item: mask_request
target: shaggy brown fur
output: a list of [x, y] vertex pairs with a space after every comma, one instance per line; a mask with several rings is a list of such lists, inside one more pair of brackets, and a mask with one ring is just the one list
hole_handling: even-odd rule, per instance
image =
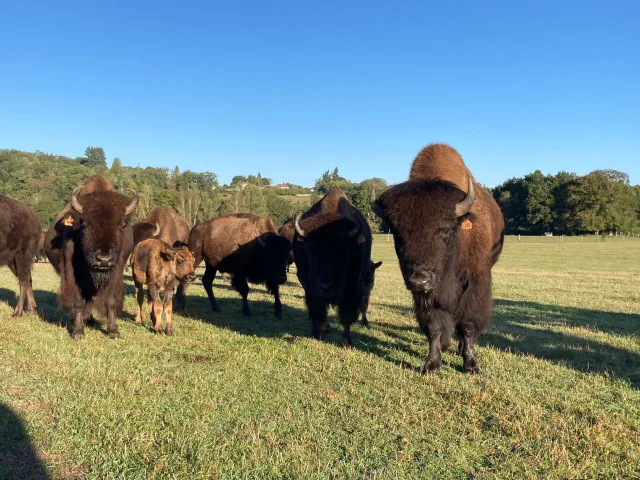
[[76, 199], [82, 208], [82, 212], [77, 211], [70, 201], [50, 227], [45, 244], [45, 253], [62, 278], [58, 302], [73, 318], [72, 338], [83, 338], [85, 321], [94, 309], [102, 316], [107, 318], [107, 332], [110, 338], [119, 338], [116, 320], [122, 309], [124, 297], [123, 271], [125, 262], [132, 250], [133, 237], [129, 221], [132, 213], [126, 214], [127, 209], [135, 208], [137, 203], [114, 191], [105, 177], [94, 176], [87, 180], [78, 193]]
[[44, 250], [45, 240], [47, 232], [46, 231], [42, 231], [40, 235], [40, 237], [38, 245], [38, 250], [36, 256], [36, 261], [39, 262], [46, 262], [47, 258]]
[[[501, 253], [504, 233], [504, 223], [501, 211], [491, 195], [473, 179], [456, 151], [449, 146], [436, 144], [427, 147], [418, 155], [411, 170], [411, 180], [388, 189], [374, 204], [374, 210], [390, 227], [394, 235], [396, 250], [407, 288], [413, 293], [417, 320], [429, 338], [430, 352], [423, 368], [423, 372], [437, 372], [441, 364], [441, 345], [448, 347], [454, 330], [460, 341], [459, 350], [463, 357], [465, 370], [471, 373], [480, 373], [474, 346], [480, 333], [486, 329], [491, 318], [493, 305], [491, 290], [491, 269]], [[460, 216], [456, 215], [456, 205], [465, 199], [468, 187], [463, 190], [457, 186], [462, 182], [468, 182], [470, 177], [473, 183], [475, 200], [469, 211]]]
[[342, 341], [344, 346], [349, 347], [353, 345], [350, 332], [351, 324], [357, 320], [360, 306], [365, 298], [364, 273], [370, 263], [372, 238], [368, 223], [360, 211], [351, 204], [342, 190], [334, 187], [299, 218], [293, 243], [293, 249], [298, 278], [305, 291], [306, 304], [312, 323], [312, 335], [319, 340], [322, 333], [328, 329], [327, 318], [328, 305], [337, 305], [340, 321], [344, 327]]
[[195, 280], [194, 267], [194, 258], [187, 247], [173, 248], [161, 240], [149, 239], [143, 241], [136, 246], [131, 256], [131, 263], [137, 299], [136, 324], [141, 325], [142, 321], [141, 313], [144, 296], [144, 284], [148, 285], [148, 301], [151, 318], [157, 333], [162, 333], [162, 324], [161, 320], [163, 312], [165, 319], [165, 333], [173, 336], [172, 315], [173, 306], [171, 297], [179, 283], [184, 281], [189, 282]]
[[220, 311], [211, 287], [217, 271], [233, 274], [231, 285], [243, 296], [243, 314], [251, 315], [247, 300], [249, 288], [247, 282], [256, 283], [264, 283], [274, 296], [275, 302], [275, 313], [278, 318], [282, 318], [282, 307], [279, 294], [279, 285], [286, 283], [286, 265], [291, 246], [287, 240], [278, 235], [271, 219], [250, 214], [234, 214], [213, 218], [197, 225], [192, 229], [189, 239], [189, 249], [194, 254], [196, 268], [204, 260], [207, 266], [202, 281], [214, 311]]
[[[283, 225], [278, 231], [278, 234], [287, 239], [292, 245], [295, 234], [294, 220], [293, 220]], [[291, 251], [288, 257], [287, 273], [289, 273], [290, 267], [294, 262], [293, 252]]]
[[25, 304], [28, 313], [34, 313], [36, 304], [32, 288], [32, 278], [31, 274], [32, 266], [38, 250], [38, 244], [41, 228], [39, 219], [33, 209], [22, 203], [8, 197], [0, 195], [0, 266], [7, 265], [19, 280], [20, 292], [13, 316], [22, 316]]

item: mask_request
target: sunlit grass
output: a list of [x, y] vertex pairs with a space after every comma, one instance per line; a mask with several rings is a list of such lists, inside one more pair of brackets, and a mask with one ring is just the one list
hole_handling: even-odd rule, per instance
[[[392, 243], [377, 235], [372, 258], [385, 261], [378, 273], [370, 311], [371, 329], [354, 328], [355, 350], [342, 350], [338, 324], [322, 343], [309, 339], [310, 327], [294, 268], [283, 291], [284, 319], [274, 318], [272, 297], [261, 287], [253, 289], [249, 298], [254, 316], [243, 318], [239, 296], [217, 278], [214, 286], [222, 312], [214, 315], [199, 283], [189, 289], [188, 310], [191, 318], [175, 316], [175, 337], [153, 335], [147, 311], [143, 328], [133, 323], [134, 299], [129, 275], [125, 317], [119, 321], [121, 340], [108, 340], [101, 326], [87, 329], [85, 341], [75, 342], [69, 338], [66, 315], [55, 307], [58, 278], [47, 263], [34, 266], [34, 286], [41, 315], [10, 318], [18, 283], [6, 267], [0, 271], [0, 399], [25, 422], [26, 431], [53, 478], [578, 478], [638, 478], [640, 468], [640, 241], [508, 242], [494, 273], [495, 315], [489, 331], [480, 339], [479, 358], [485, 374], [476, 378], [462, 373], [460, 357], [446, 352], [441, 375], [422, 377], [416, 373], [427, 352], [426, 340], [416, 327], [409, 294], [403, 286]], [[18, 465], [0, 461], [0, 476], [20, 473]], [[14, 447], [0, 435], [0, 459], [12, 455]]]

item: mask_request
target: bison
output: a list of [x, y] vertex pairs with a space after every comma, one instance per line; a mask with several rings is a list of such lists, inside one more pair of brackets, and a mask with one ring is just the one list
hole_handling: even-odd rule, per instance
[[137, 303], [136, 322], [138, 326], [142, 324], [141, 314], [144, 297], [144, 283], [147, 287], [151, 318], [157, 333], [162, 333], [162, 325], [161, 318], [163, 311], [165, 318], [165, 333], [173, 336], [172, 315], [172, 296], [178, 284], [184, 281], [190, 282], [195, 280], [194, 258], [186, 246], [175, 248], [160, 240], [148, 239], [141, 242], [135, 247], [131, 257], [131, 264], [136, 292]]
[[[278, 234], [283, 237], [287, 239], [292, 244], [295, 233], [294, 220], [286, 223], [278, 230]], [[288, 257], [288, 262], [286, 270], [289, 274], [290, 267], [294, 262], [293, 251], [291, 251]]]
[[19, 281], [20, 290], [17, 303], [12, 316], [21, 316], [25, 306], [28, 313], [34, 313], [36, 306], [32, 285], [32, 277], [31, 272], [33, 263], [37, 254], [41, 229], [40, 220], [33, 209], [16, 200], [0, 195], [0, 266], [8, 266]]
[[350, 331], [351, 325], [357, 320], [360, 307], [365, 297], [364, 275], [370, 263], [372, 239], [370, 229], [366, 220], [360, 211], [351, 204], [342, 190], [336, 187], [330, 189], [322, 199], [317, 202], [306, 212], [296, 217], [294, 224], [296, 234], [292, 243], [298, 278], [305, 291], [305, 299], [309, 315], [312, 321], [312, 334], [316, 339], [321, 339], [321, 333], [326, 327], [327, 310], [329, 305], [337, 306], [340, 321], [344, 327], [342, 338], [343, 345], [347, 347], [353, 346]]
[[47, 256], [61, 278], [59, 304], [73, 317], [72, 338], [77, 339], [83, 338], [85, 322], [94, 310], [107, 319], [107, 333], [110, 338], [119, 338], [116, 320], [122, 309], [124, 297], [123, 269], [133, 247], [133, 232], [129, 224], [131, 216], [138, 204], [138, 194], [132, 189], [133, 196], [131, 200], [116, 192], [106, 178], [97, 175], [90, 178], [72, 192], [69, 202], [54, 220], [47, 234], [45, 249]]
[[363, 279], [364, 289], [364, 295], [359, 310], [362, 315], [361, 321], [364, 326], [368, 328], [369, 324], [367, 314], [370, 298], [375, 282], [375, 270], [379, 268], [382, 264], [382, 261], [374, 263], [370, 261], [368, 266], [364, 273]]
[[48, 233], [45, 231], [41, 231], [38, 244], [38, 249], [36, 255], [35, 261], [38, 262], [45, 262], [48, 260], [47, 259], [44, 248], [46, 235]]
[[189, 235], [189, 249], [194, 255], [196, 268], [204, 260], [207, 267], [202, 278], [202, 283], [207, 293], [213, 310], [217, 312], [219, 308], [213, 293], [212, 285], [217, 271], [233, 274], [231, 285], [241, 294], [243, 301], [242, 313], [248, 316], [251, 314], [247, 300], [249, 288], [247, 281], [253, 283], [264, 283], [269, 291], [275, 296], [275, 316], [282, 319], [282, 308], [278, 287], [286, 282], [286, 265], [291, 246], [288, 240], [278, 235], [270, 218], [243, 213], [226, 215], [210, 219], [195, 226]]
[[465, 372], [481, 373], [474, 346], [480, 333], [489, 325], [493, 308], [491, 270], [503, 249], [504, 223], [501, 211], [491, 195], [476, 182], [456, 150], [445, 144], [433, 144], [424, 148], [414, 160], [408, 181], [391, 187], [373, 203], [373, 209], [393, 232], [395, 247], [406, 288], [412, 292], [416, 317], [420, 327], [427, 334], [430, 350], [421, 372], [437, 373], [441, 365], [441, 347], [448, 349], [453, 333], [460, 340], [458, 352], [462, 355]]

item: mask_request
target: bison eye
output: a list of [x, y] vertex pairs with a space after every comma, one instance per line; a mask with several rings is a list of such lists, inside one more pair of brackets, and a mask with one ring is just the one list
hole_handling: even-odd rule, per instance
[[184, 263], [184, 261], [182, 260], [177, 260], [177, 264], [179, 265], [183, 265]]

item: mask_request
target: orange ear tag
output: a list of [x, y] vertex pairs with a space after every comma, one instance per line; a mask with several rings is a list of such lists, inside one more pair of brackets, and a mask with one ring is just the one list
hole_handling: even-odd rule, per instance
[[472, 222], [468, 219], [467, 219], [462, 222], [461, 227], [464, 230], [471, 230], [473, 226]]
[[67, 226], [72, 226], [73, 224], [73, 218], [70, 214], [64, 221], [64, 225]]

